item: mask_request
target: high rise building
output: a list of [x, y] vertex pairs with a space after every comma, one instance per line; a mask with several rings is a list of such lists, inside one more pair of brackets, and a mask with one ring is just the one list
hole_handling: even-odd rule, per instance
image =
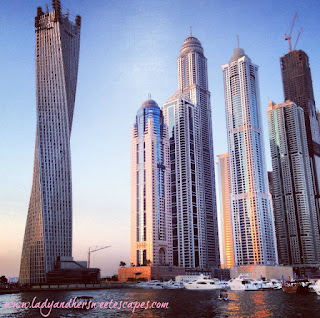
[[70, 139], [75, 101], [79, 54], [81, 17], [77, 16], [75, 22], [70, 21], [67, 14], [61, 14], [60, 1], [53, 0], [53, 12], [44, 13], [39, 6], [35, 21], [36, 37], [36, 87], [37, 121], [33, 177], [33, 182], [23, 245], [19, 279], [22, 284], [42, 283], [46, 281], [47, 273], [53, 270], [58, 257], [72, 257], [72, 193]]
[[258, 66], [252, 63], [250, 59], [241, 48], [236, 48], [232, 57], [228, 63], [222, 66], [224, 81], [227, 127], [231, 190], [230, 204], [232, 209], [234, 242], [235, 265], [262, 264], [266, 265], [277, 263], [276, 247], [273, 218], [270, 208], [269, 195], [265, 162], [262, 122], [261, 118], [258, 73]]
[[303, 108], [308, 145], [308, 149], [311, 162], [311, 167], [314, 191], [318, 216], [318, 220], [320, 220], [320, 133], [315, 104], [312, 81], [308, 55], [303, 50], [293, 50], [281, 58], [281, 67], [284, 95], [284, 101], [289, 100], [293, 102], [297, 105]]
[[162, 112], [155, 101], [151, 100], [146, 100], [137, 112], [136, 122], [133, 126], [132, 131], [131, 158], [131, 263], [137, 266], [151, 264], [156, 266], [163, 265], [172, 265], [172, 230], [170, 190], [170, 168], [168, 130], [163, 120], [163, 116]]
[[320, 240], [314, 193], [312, 181], [312, 172], [309, 157], [307, 132], [306, 131], [304, 113], [302, 108], [297, 106], [294, 102], [288, 101], [284, 103], [275, 105], [273, 102], [269, 102], [268, 117], [269, 134], [271, 151], [273, 172], [272, 177], [275, 225], [276, 229], [279, 263], [286, 265], [316, 265], [320, 259]]
[[219, 234], [220, 250], [221, 268], [230, 268], [234, 266], [234, 258], [233, 235], [232, 216], [231, 212], [230, 199], [231, 192], [230, 175], [229, 157], [228, 153], [217, 155], [218, 159], [217, 164], [218, 181], [219, 197], [219, 207], [218, 211], [219, 217]]
[[192, 103], [190, 99], [181, 92], [177, 92], [169, 99], [163, 107], [164, 119], [169, 130], [171, 177], [171, 192], [173, 243], [173, 264], [177, 266], [181, 266], [189, 268], [202, 267], [206, 264], [206, 249], [204, 215], [204, 195], [203, 191], [202, 178], [201, 150], [199, 145], [200, 139], [199, 119], [197, 109]]
[[[178, 90], [191, 100], [191, 102], [197, 109], [196, 114], [199, 125], [199, 136], [198, 145], [200, 153], [200, 158], [196, 168], [196, 174], [198, 174], [200, 179], [200, 186], [198, 193], [202, 212], [198, 211], [204, 225], [202, 236], [198, 244], [203, 245], [204, 250], [199, 252], [199, 257], [196, 253], [192, 252], [194, 256], [186, 263], [192, 267], [197, 263], [201, 266], [220, 266], [218, 235], [215, 183], [215, 178], [211, 114], [210, 95], [208, 88], [208, 82], [207, 61], [200, 41], [191, 35], [183, 42], [178, 61]], [[181, 258], [178, 263], [183, 266], [183, 261]], [[188, 235], [195, 235], [191, 233]]]

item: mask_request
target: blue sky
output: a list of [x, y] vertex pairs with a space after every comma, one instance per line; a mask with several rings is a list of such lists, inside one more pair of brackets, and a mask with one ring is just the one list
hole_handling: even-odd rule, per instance
[[[282, 102], [283, 97], [279, 58], [288, 52], [288, 44], [284, 39], [284, 33], [290, 30], [294, 12], [299, 12], [293, 32], [293, 44], [302, 25], [303, 29], [297, 48], [305, 50], [310, 59], [316, 104], [320, 102], [320, 64], [319, 59], [320, 1], [226, 1], [200, 0], [196, 1], [170, 0], [117, 0], [62, 0], [63, 12], [69, 7], [71, 14], [82, 15], [80, 59], [76, 103], [71, 141], [73, 186], [73, 251], [75, 259], [86, 259], [89, 246], [112, 244], [111, 248], [92, 254], [92, 265], [102, 268], [102, 274], [114, 274], [121, 259], [129, 264], [130, 234], [130, 149], [131, 129], [137, 110], [150, 93], [160, 106], [177, 90], [177, 59], [182, 43], [189, 35], [191, 26], [195, 37], [201, 41], [208, 61], [209, 85], [212, 106], [214, 149], [216, 154], [227, 152], [224, 105], [224, 97], [221, 65], [226, 64], [233, 54], [237, 33], [240, 38], [240, 45], [255, 64], [259, 65], [261, 104], [264, 126], [267, 163], [270, 170], [269, 149], [266, 118], [267, 103], [270, 98], [277, 103]], [[22, 244], [32, 182], [33, 162], [36, 122], [35, 85], [35, 42], [34, 21], [37, 5], [45, 8], [46, 0], [2, 0], [0, 4], [2, 15], [0, 22], [0, 61], [1, 65], [0, 86], [0, 219], [0, 274], [18, 276]]]

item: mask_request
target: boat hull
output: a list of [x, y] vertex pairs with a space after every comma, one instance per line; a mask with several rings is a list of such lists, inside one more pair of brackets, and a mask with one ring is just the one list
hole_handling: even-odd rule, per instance
[[187, 286], [185, 285], [184, 287], [189, 290], [218, 290], [222, 288], [219, 286], [214, 286], [216, 285], [210, 286], [196, 286], [198, 285], [190, 286], [192, 285]]
[[308, 286], [303, 286], [300, 284], [290, 285], [292, 286], [283, 284], [282, 286], [282, 290], [287, 293], [297, 293], [304, 294], [309, 293], [309, 291]]

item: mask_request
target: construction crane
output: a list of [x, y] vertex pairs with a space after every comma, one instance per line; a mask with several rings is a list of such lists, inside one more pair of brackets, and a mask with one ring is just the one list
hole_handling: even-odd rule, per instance
[[295, 50], [299, 39], [300, 35], [302, 31], [302, 26], [299, 31], [299, 33], [297, 39], [295, 43], [295, 46], [294, 46], [293, 50]]
[[[285, 35], [285, 40], [288, 40], [289, 42], [289, 52], [293, 51], [292, 50], [291, 40], [292, 38], [291, 36], [292, 32], [297, 16], [297, 11], [294, 16], [293, 22], [291, 28], [289, 35], [288, 36], [286, 32]], [[293, 50], [295, 50], [297, 44], [302, 30], [302, 28], [300, 28], [298, 36], [294, 46]]]
[[[88, 263], [87, 267], [90, 268], [90, 259], [91, 253], [104, 249], [111, 247], [111, 245], [103, 247], [94, 246], [96, 247], [89, 247], [88, 254]], [[96, 248], [94, 249], [92, 251], [92, 248]]]
[[297, 11], [294, 16], [294, 17], [291, 29], [289, 34], [288, 36], [286, 32], [285, 35], [285, 40], [288, 40], [289, 42], [289, 49], [290, 53], [292, 51], [291, 42], [291, 35], [295, 22], [297, 15]]

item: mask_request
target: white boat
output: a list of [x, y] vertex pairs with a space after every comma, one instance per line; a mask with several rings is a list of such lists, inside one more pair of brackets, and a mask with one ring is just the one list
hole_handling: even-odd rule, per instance
[[221, 289], [220, 281], [217, 279], [212, 279], [202, 276], [201, 277], [194, 281], [186, 283], [184, 283], [184, 287], [187, 289], [192, 290], [204, 290]]
[[316, 293], [316, 294], [320, 296], [320, 280], [319, 280], [314, 284], [313, 289]]
[[158, 280], [150, 280], [152, 281], [142, 282], [138, 283], [136, 286], [137, 288], [152, 289], [163, 289], [165, 288], [163, 283]]
[[202, 277], [210, 278], [211, 277], [203, 274], [198, 274], [200, 275], [179, 275], [175, 277], [175, 282], [179, 283], [181, 282], [185, 283], [194, 281]]
[[276, 279], [271, 279], [270, 282], [271, 285], [272, 283], [272, 289], [277, 290], [283, 289], [282, 288], [282, 286], [281, 282]]
[[239, 277], [230, 280], [229, 282], [229, 286], [231, 290], [238, 290], [255, 291], [259, 290], [260, 286], [258, 282], [256, 282], [244, 275], [239, 275]]
[[249, 280], [245, 285], [245, 290], [248, 291], [254, 291], [261, 290], [262, 288], [262, 284], [260, 282], [252, 280]]
[[180, 289], [184, 288], [184, 287], [183, 283], [176, 282], [172, 280], [171, 280], [167, 282], [164, 282], [163, 284], [165, 289]]
[[229, 286], [229, 282], [227, 281], [220, 281], [220, 283], [221, 287], [225, 289], [230, 288]]
[[260, 281], [256, 281], [256, 283], [258, 283], [260, 291], [261, 290], [269, 290], [273, 289], [273, 284], [270, 282], [266, 280], [262, 280]]

